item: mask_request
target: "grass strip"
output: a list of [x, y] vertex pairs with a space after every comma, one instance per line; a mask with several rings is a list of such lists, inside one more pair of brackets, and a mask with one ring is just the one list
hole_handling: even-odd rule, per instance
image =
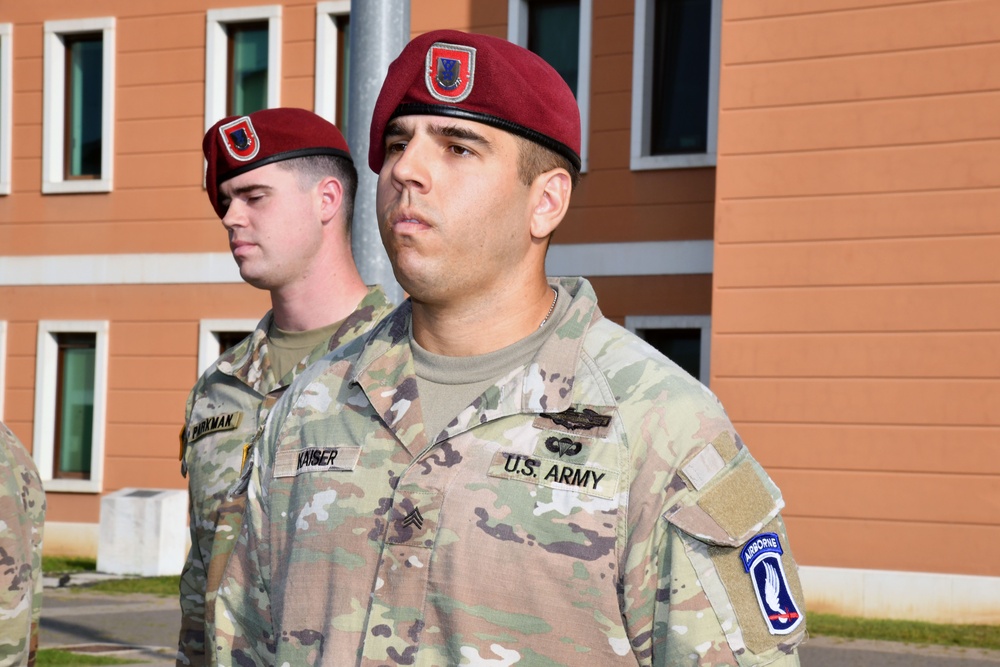
[[43, 573], [47, 575], [58, 574], [96, 571], [96, 560], [91, 558], [79, 557], [43, 556], [42, 561], [42, 567]]
[[950, 625], [913, 621], [873, 619], [840, 616], [829, 614], [809, 613], [807, 617], [808, 628], [811, 635], [887, 641], [1000, 650], [1000, 626], [992, 625]]
[[172, 576], [142, 577], [107, 580], [73, 588], [78, 591], [113, 593], [118, 594], [145, 594], [172, 597], [178, 596], [180, 576], [174, 575]]
[[36, 654], [35, 667], [73, 667], [95, 665], [112, 665], [135, 664], [139, 662], [146, 662], [133, 659], [124, 659], [107, 656], [84, 654], [78, 654], [58, 649], [40, 649]]

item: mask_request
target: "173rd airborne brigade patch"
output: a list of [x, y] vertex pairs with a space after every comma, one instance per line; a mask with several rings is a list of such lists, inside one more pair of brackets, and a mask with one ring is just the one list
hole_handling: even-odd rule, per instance
[[427, 52], [425, 68], [425, 83], [430, 94], [439, 101], [457, 103], [466, 99], [472, 91], [474, 79], [476, 48], [438, 42], [433, 44]]
[[741, 558], [745, 570], [751, 577], [758, 602], [769, 631], [772, 635], [788, 635], [799, 626], [803, 617], [793, 599], [787, 583], [781, 560], [782, 550], [777, 533], [763, 533], [756, 536], [746, 543], [741, 552]]

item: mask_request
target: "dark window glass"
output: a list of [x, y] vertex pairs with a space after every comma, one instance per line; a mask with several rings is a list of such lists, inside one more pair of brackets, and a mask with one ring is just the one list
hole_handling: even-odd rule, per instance
[[335, 112], [335, 123], [346, 137], [347, 132], [348, 112], [350, 37], [350, 15], [342, 15], [334, 18], [337, 35], [338, 68], [336, 73], [337, 79], [336, 84], [337, 88], [337, 108]]
[[650, 125], [651, 137], [650, 154], [706, 153], [708, 144], [708, 109], [711, 19], [712, 0], [656, 0], [654, 22], [651, 112]]
[[90, 479], [93, 423], [96, 339], [96, 334], [57, 334], [58, 355], [54, 460], [55, 464], [54, 478]]
[[528, 4], [528, 49], [540, 56], [558, 72], [576, 95], [579, 71], [579, 53], [580, 7], [578, 1], [546, 1], [536, 0]]
[[240, 342], [249, 335], [250, 332], [230, 331], [223, 332], [217, 332], [216, 336], [219, 343], [219, 353], [220, 355]]
[[102, 139], [103, 41], [102, 35], [98, 34], [64, 36], [65, 59], [65, 133], [64, 178], [99, 178], [101, 173]]
[[268, 62], [268, 22], [255, 22], [252, 23], [229, 24], [227, 28], [229, 39], [228, 115], [246, 115], [265, 108], [267, 104]]
[[701, 329], [680, 329], [666, 328], [664, 329], [639, 329], [637, 334], [655, 348], [673, 361], [695, 378], [700, 379], [701, 341]]

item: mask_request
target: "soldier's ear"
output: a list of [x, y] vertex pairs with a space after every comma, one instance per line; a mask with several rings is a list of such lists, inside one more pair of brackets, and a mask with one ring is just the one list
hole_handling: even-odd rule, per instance
[[337, 179], [331, 176], [327, 176], [319, 181], [316, 186], [315, 192], [317, 192], [320, 211], [320, 219], [325, 224], [335, 219], [339, 212], [343, 210], [344, 202], [344, 191], [341, 182]]
[[565, 169], [555, 168], [538, 176], [531, 187], [532, 207], [531, 232], [532, 237], [538, 239], [545, 239], [552, 234], [565, 216], [569, 206], [572, 189], [572, 182], [569, 174]]

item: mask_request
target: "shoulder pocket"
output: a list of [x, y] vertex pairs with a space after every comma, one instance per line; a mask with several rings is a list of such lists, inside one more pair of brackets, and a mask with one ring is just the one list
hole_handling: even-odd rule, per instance
[[684, 494], [678, 502], [664, 513], [664, 518], [682, 531], [699, 540], [713, 545], [735, 547], [744, 543], [778, 515], [784, 504], [778, 489], [758, 463], [751, 457], [746, 449], [742, 449], [734, 458], [700, 489]]

